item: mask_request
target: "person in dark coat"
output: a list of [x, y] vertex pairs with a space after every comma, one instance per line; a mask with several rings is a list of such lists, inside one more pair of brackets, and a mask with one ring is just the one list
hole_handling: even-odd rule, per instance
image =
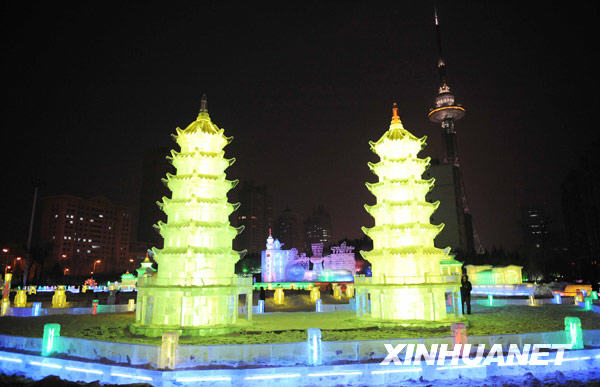
[[265, 301], [266, 297], [266, 293], [264, 287], [261, 287], [260, 290], [259, 296], [259, 300]]
[[462, 310], [463, 316], [465, 313], [465, 303], [467, 307], [467, 314], [471, 314], [471, 295], [472, 285], [468, 279], [468, 275], [463, 275], [461, 281], [461, 289], [460, 287], [461, 294], [462, 306]]

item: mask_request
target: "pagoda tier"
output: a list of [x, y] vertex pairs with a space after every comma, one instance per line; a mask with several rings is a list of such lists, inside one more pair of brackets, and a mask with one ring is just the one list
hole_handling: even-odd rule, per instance
[[372, 278], [357, 278], [356, 287], [362, 295], [370, 294], [371, 312], [360, 317], [382, 320], [402, 320], [413, 319], [442, 320], [446, 318], [445, 292], [457, 293], [458, 287], [456, 275], [447, 275], [440, 262], [449, 258], [443, 250], [434, 247], [434, 240], [444, 225], [430, 225], [430, 218], [440, 202], [428, 203], [425, 197], [434, 185], [434, 179], [424, 180], [420, 177], [429, 166], [430, 158], [421, 159], [416, 156], [425, 145], [426, 138], [417, 138], [404, 128], [395, 109], [390, 129], [376, 142], [370, 142], [371, 149], [380, 157], [380, 162], [367, 164], [380, 181], [365, 185], [376, 198], [376, 205], [365, 205], [365, 209], [375, 220], [375, 227], [363, 228], [363, 232], [373, 240], [373, 251], [361, 251], [362, 256], [372, 264]]
[[203, 100], [203, 107], [197, 119], [184, 130], [177, 128], [174, 137], [181, 150], [173, 150], [168, 158], [176, 169], [176, 174], [167, 174], [163, 181], [172, 193], [171, 198], [164, 197], [157, 203], [167, 216], [167, 222], [159, 221], [156, 226], [164, 240], [164, 248], [152, 250], [158, 266], [157, 274], [142, 280], [138, 287], [138, 304], [142, 306], [137, 311], [133, 332], [153, 336], [159, 335], [168, 330], [190, 335], [204, 335], [230, 331], [235, 328], [238, 311], [237, 302], [239, 293], [251, 293], [251, 282], [237, 278], [234, 273], [235, 263], [240, 259], [240, 253], [232, 250], [232, 241], [244, 228], [233, 228], [229, 223], [229, 216], [240, 205], [227, 203], [227, 192], [237, 185], [237, 181], [227, 181], [225, 171], [236, 159], [225, 159], [223, 149], [233, 138], [224, 136], [223, 131], [211, 122]]
[[428, 223], [432, 213], [439, 207], [439, 202], [432, 203], [414, 200], [415, 201], [384, 201], [372, 206], [366, 205], [364, 207], [370, 215], [379, 220], [379, 225], [396, 224], [407, 221], [409, 222]]

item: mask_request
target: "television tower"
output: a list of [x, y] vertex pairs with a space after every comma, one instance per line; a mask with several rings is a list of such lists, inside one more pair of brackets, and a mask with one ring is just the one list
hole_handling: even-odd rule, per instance
[[[462, 119], [466, 113], [466, 109], [462, 105], [455, 103], [455, 98], [447, 82], [446, 75], [446, 64], [443, 56], [441, 40], [441, 34], [437, 12], [434, 8], [434, 18], [439, 57], [437, 65], [440, 79], [440, 84], [438, 94], [435, 101], [435, 105], [431, 108], [427, 116], [430, 121], [441, 125], [442, 133], [442, 143], [444, 151], [442, 163], [453, 165], [453, 177], [456, 196], [456, 204], [461, 248], [467, 253], [472, 252], [475, 248], [476, 239], [478, 239], [473, 230], [471, 215], [468, 205], [460, 162], [455, 126], [455, 121]], [[476, 250], [480, 250], [479, 245]]]
[[442, 138], [444, 149], [444, 163], [450, 163], [460, 168], [460, 162], [458, 154], [458, 150], [454, 122], [464, 117], [466, 109], [460, 105], [455, 103], [455, 99], [446, 80], [446, 65], [442, 54], [441, 35], [437, 11], [435, 9], [434, 16], [439, 57], [437, 66], [440, 79], [440, 83], [439, 92], [435, 102], [435, 106], [430, 109], [428, 116], [430, 121], [441, 124], [442, 132]]

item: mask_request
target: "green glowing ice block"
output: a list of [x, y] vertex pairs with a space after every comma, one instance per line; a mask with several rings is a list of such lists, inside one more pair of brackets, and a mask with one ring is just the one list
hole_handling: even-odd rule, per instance
[[583, 349], [583, 337], [582, 333], [581, 322], [579, 318], [575, 317], [568, 316], [564, 318], [565, 327], [566, 343], [571, 345], [571, 349]]
[[56, 351], [57, 343], [60, 336], [60, 324], [56, 323], [49, 323], [44, 325], [42, 347], [41, 356], [48, 356], [52, 354], [52, 353]]

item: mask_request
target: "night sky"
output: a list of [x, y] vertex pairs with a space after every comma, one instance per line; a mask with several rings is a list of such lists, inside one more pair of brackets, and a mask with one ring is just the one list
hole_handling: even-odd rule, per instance
[[[375, 202], [363, 183], [375, 180], [366, 163], [378, 159], [369, 149], [368, 140], [377, 140], [389, 127], [392, 103], [397, 100], [403, 125], [417, 136], [428, 135], [428, 145], [420, 156], [441, 157], [441, 129], [425, 119], [438, 87], [432, 2], [394, 2], [389, 4], [300, 2], [252, 3], [190, 2], [75, 2], [67, 6], [59, 2], [10, 2], [1, 2], [2, 48], [2, 188], [0, 241], [25, 242], [35, 177], [46, 182], [41, 195], [65, 193], [87, 196], [104, 194], [116, 202], [138, 206], [142, 154], [154, 147], [175, 145], [170, 136], [178, 125], [183, 128], [196, 118], [202, 93], [208, 94], [210, 118], [235, 140], [226, 149], [226, 156], [238, 158], [227, 177], [267, 184], [279, 211], [287, 205], [303, 215], [322, 202], [331, 214], [335, 239], [362, 237], [360, 227], [372, 223], [362, 204]], [[519, 206], [545, 203], [558, 224], [560, 213], [560, 182], [599, 131], [593, 117], [598, 108], [598, 63], [591, 61], [596, 45], [598, 2], [452, 2], [438, 4], [449, 83], [457, 98], [468, 110], [466, 118], [456, 124], [467, 194], [476, 229], [484, 246], [516, 247], [520, 240], [518, 224]]]

